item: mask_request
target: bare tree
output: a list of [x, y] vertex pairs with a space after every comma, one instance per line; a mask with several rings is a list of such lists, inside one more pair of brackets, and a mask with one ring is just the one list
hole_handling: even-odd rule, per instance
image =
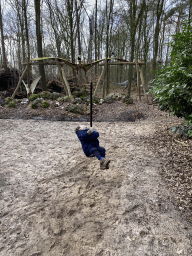
[[67, 12], [68, 16], [69, 28], [70, 32], [69, 37], [70, 42], [71, 54], [71, 59], [74, 64], [75, 60], [75, 55], [74, 40], [74, 24], [73, 19], [74, 21], [73, 12], [73, 0], [66, 0], [67, 6]]
[[26, 39], [27, 51], [27, 57], [29, 61], [30, 59], [30, 49], [29, 36], [28, 25], [27, 10], [27, 5], [26, 0], [22, 0], [22, 5], [24, 18], [25, 34]]
[[[53, 30], [55, 41], [56, 48], [57, 50], [57, 56], [60, 57], [62, 56], [61, 51], [61, 36], [60, 31], [58, 27], [58, 23], [55, 16], [56, 11], [59, 9], [53, 7], [53, 5], [52, 5], [50, 0], [46, 0], [46, 3], [48, 7], [49, 13], [49, 18], [51, 26]], [[58, 13], [56, 14], [57, 16], [58, 14]]]
[[[97, 0], [95, 0], [95, 36], [94, 40], [95, 48], [95, 60], [99, 59], [98, 58], [98, 45], [97, 41], [98, 43], [97, 36], [98, 38], [97, 23], [97, 18], [98, 8], [98, 4]], [[98, 72], [97, 65], [95, 67], [95, 74], [97, 75]]]
[[0, 23], [1, 37], [2, 52], [3, 58], [3, 66], [6, 70], [7, 68], [7, 61], [5, 49], [4, 36], [3, 25], [2, 18], [1, 3], [0, 4]]
[[[110, 57], [109, 56], [109, 50], [110, 34], [110, 23], [112, 23], [112, 16], [113, 12], [114, 0], [110, 0], [109, 9], [108, 11], [108, 0], [106, 0], [106, 58]], [[110, 69], [108, 65], [107, 64], [106, 77], [106, 81], [107, 79], [106, 83], [107, 87], [106, 85], [106, 94], [110, 93], [109, 92], [109, 85]]]
[[76, 18], [77, 33], [78, 45], [78, 55], [81, 56], [81, 46], [80, 31], [80, 22], [79, 7], [77, 5], [77, 0], [75, 0], [75, 4]]
[[156, 23], [154, 35], [154, 42], [153, 59], [153, 63], [152, 68], [155, 72], [156, 68], [156, 63], [158, 51], [159, 40], [160, 24], [160, 19], [162, 14], [163, 8], [164, 0], [158, 0], [156, 10]]
[[[38, 57], [43, 57], [42, 42], [41, 28], [41, 24], [40, 19], [41, 21], [40, 8], [40, 0], [34, 0], [35, 7], [36, 21], [36, 31], [37, 43], [37, 47]], [[39, 66], [39, 71], [41, 76], [42, 90], [45, 91], [47, 90], [46, 80], [44, 66], [42, 63]]]
[[[145, 6], [146, 5], [145, 0], [143, 0], [140, 6], [140, 10], [139, 7], [138, 5], [137, 7], [137, 1], [135, 0], [127, 0], [129, 4], [129, 18], [130, 18], [129, 22], [130, 22], [129, 26], [130, 32], [130, 60], [132, 63], [134, 59], [135, 49], [135, 38], [138, 25], [143, 13]], [[132, 69], [133, 69], [132, 65], [129, 66], [128, 79], [129, 82], [128, 87], [128, 95], [130, 95], [131, 91], [132, 73]], [[139, 12], [138, 10], [139, 8]]]
[[[95, 59], [110, 57], [112, 50], [116, 57], [132, 60], [139, 57], [148, 64], [144, 67], [145, 73], [149, 74], [152, 69], [156, 69], [156, 57], [158, 55], [164, 59], [169, 59], [169, 47], [166, 43], [173, 39], [169, 36], [179, 31], [184, 20], [191, 17], [192, 0], [171, 0], [167, 1], [163, 0], [125, 0], [118, 2], [115, 0], [105, 0], [104, 4], [97, 0], [94, 2], [95, 32], [93, 48]], [[39, 57], [43, 56], [42, 41], [42, 35], [44, 38], [44, 48], [47, 54], [67, 58], [73, 62], [76, 61], [76, 53], [82, 56], [82, 61], [90, 58], [89, 44], [90, 40], [86, 23], [87, 15], [86, 11], [89, 7], [87, 0], [64, 0], [64, 2], [56, 0], [34, 0], [36, 16], [36, 39], [34, 36], [34, 21], [29, 10], [31, 0], [6, 0], [12, 9], [8, 9], [6, 16], [3, 16], [3, 25], [1, 19], [1, 35], [5, 30], [8, 41], [6, 52], [10, 57], [10, 63], [18, 67], [22, 71], [22, 63], [26, 62], [27, 58], [35, 57], [37, 51]], [[112, 75], [117, 82], [122, 82], [127, 80], [127, 68], [129, 81], [128, 94], [130, 94], [131, 88], [131, 81], [134, 74], [134, 67], [122, 66], [115, 67], [110, 65], [112, 73], [106, 72], [107, 78], [107, 84], [109, 84], [109, 79]], [[8, 65], [5, 54], [4, 36], [1, 36], [2, 54], [4, 66]], [[46, 26], [46, 33], [42, 34], [42, 25]], [[40, 2], [43, 10], [46, 15], [40, 14]], [[39, 67], [35, 66], [32, 70], [36, 71]], [[45, 84], [45, 78], [42, 74], [43, 84]], [[42, 73], [44, 69], [42, 64], [40, 68]], [[103, 67], [95, 68], [96, 72]], [[105, 92], [109, 92], [108, 85]], [[70, 69], [69, 75], [73, 71]], [[2, 13], [0, 13], [1, 18], [2, 20]], [[125, 4], [127, 8], [123, 8]], [[76, 75], [75, 71], [72, 75]]]

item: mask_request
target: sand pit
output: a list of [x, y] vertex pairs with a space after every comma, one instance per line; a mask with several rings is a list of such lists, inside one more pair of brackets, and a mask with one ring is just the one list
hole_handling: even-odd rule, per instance
[[129, 256], [160, 255], [173, 256], [177, 255], [188, 256], [192, 255], [192, 226], [183, 219], [170, 201], [171, 193], [159, 174], [159, 168], [161, 168], [161, 159], [156, 157], [152, 151], [148, 151], [142, 143], [140, 136], [152, 134], [155, 129], [155, 124], [149, 120], [136, 121], [135, 123], [94, 123], [94, 128], [100, 132], [100, 145], [105, 147], [107, 151], [107, 156], [111, 161], [109, 170], [100, 171], [98, 159], [86, 158], [83, 154], [80, 143], [77, 139], [73, 129], [80, 123], [25, 120], [12, 120], [0, 119], [0, 126], [0, 217], [0, 256], [7, 256], [94, 256]]

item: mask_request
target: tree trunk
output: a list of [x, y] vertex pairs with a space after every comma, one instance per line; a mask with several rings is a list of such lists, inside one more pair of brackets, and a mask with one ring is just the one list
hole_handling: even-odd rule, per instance
[[22, 45], [22, 58], [23, 56], [22, 60], [24, 64], [26, 62], [25, 47], [26, 49], [25, 44], [25, 35], [24, 37], [25, 34], [24, 27], [23, 12], [20, 16], [20, 21], [21, 31]]
[[[109, 24], [110, 20], [109, 22], [108, 11], [107, 0], [106, 1], [106, 17], [107, 23], [106, 38], [106, 62], [108, 63], [107, 57], [108, 58], [109, 56]], [[109, 67], [107, 64], [106, 68], [106, 95], [108, 94], [109, 88]], [[105, 94], [104, 92], [103, 95]]]
[[[71, 55], [71, 59], [72, 63], [75, 63], [75, 56], [74, 39], [73, 22], [73, 0], [67, 0], [67, 10], [69, 22], [69, 31], [70, 29], [69, 37], [70, 45]], [[76, 74], [74, 70], [73, 69], [73, 79], [75, 82], [77, 87], [77, 83]]]
[[26, 0], [23, 0], [23, 11], [24, 15], [25, 31], [26, 38], [27, 50], [27, 57], [29, 61], [30, 58], [30, 49], [29, 38], [28, 27], [27, 12]]
[[53, 7], [50, 2], [49, 0], [46, 1], [49, 11], [49, 14], [51, 26], [52, 27], [55, 39], [57, 53], [57, 57], [61, 57], [62, 56], [61, 51], [61, 41], [59, 33], [57, 27], [58, 26], [54, 15], [54, 10], [55, 12], [57, 11], [53, 9]]
[[[98, 10], [97, 4], [97, 0], [95, 2], [95, 60], [99, 59], [98, 58], [98, 50], [97, 46], [98, 48], [97, 41], [97, 35], [98, 37], [97, 32], [97, 8]], [[95, 65], [95, 74], [97, 77], [98, 69], [98, 65]]]
[[[106, 39], [106, 60], [109, 56], [109, 40], [110, 42], [109, 36], [110, 24], [112, 17], [113, 10], [114, 0], [110, 0], [109, 13], [108, 15], [108, 9], [107, 0], [106, 1], [106, 18], [107, 22]], [[108, 94], [110, 89], [110, 78], [109, 80], [110, 76], [110, 69], [109, 65], [107, 65], [106, 76], [106, 94]]]
[[80, 35], [80, 31], [79, 16], [77, 4], [77, 0], [75, 0], [75, 4], [76, 16], [77, 32], [78, 46], [78, 55], [82, 56], [81, 55], [81, 44]]
[[153, 64], [152, 68], [154, 72], [156, 69], [156, 62], [158, 50], [159, 40], [160, 24], [160, 16], [161, 18], [163, 8], [164, 0], [158, 0], [156, 12], [157, 16], [155, 29], [154, 38], [154, 43], [153, 60]]
[[[75, 4], [76, 18], [77, 31], [78, 47], [78, 60], [80, 65], [81, 63], [81, 42], [80, 38], [81, 40], [80, 35], [80, 21], [79, 21], [80, 19], [78, 10], [77, 1], [78, 0], [75, 0]], [[81, 88], [82, 82], [82, 74], [81, 69], [77, 72], [79, 72], [79, 76], [78, 83], [80, 86]]]
[[[38, 57], [43, 57], [42, 44], [41, 26], [40, 23], [40, 0], [34, 0], [35, 7], [36, 21], [36, 31], [37, 43], [37, 47]], [[42, 90], [45, 91], [47, 90], [46, 80], [44, 66], [45, 65], [41, 64], [39, 66], [39, 71], [41, 76]]]
[[[131, 43], [130, 41], [131, 46], [130, 57], [130, 62], [133, 62], [134, 58], [135, 46], [135, 38], [137, 27], [141, 18], [146, 4], [145, 5], [145, 0], [143, 0], [140, 11], [139, 12], [137, 18], [136, 16], [137, 8], [136, 1], [134, 0], [130, 2], [130, 17], [131, 21], [130, 25]], [[129, 67], [128, 76], [128, 94], [130, 97], [131, 91], [132, 73], [133, 68], [131, 64]]]
[[4, 69], [7, 69], [7, 60], [5, 50], [4, 36], [3, 29], [2, 15], [1, 8], [1, 2], [0, 5], [0, 23], [1, 37], [2, 52], [3, 58], [3, 65]]
[[[20, 32], [18, 28], [17, 37], [17, 54], [18, 64], [18, 68], [20, 72], [22, 71], [21, 56], [21, 47], [20, 36]], [[17, 25], [19, 29], [19, 24], [17, 24]]]
[[192, 8], [192, 0], [190, 0], [189, 7], [189, 16], [188, 14], [189, 25], [191, 22]]
[[143, 68], [143, 72], [145, 75], [144, 74], [144, 79], [146, 87], [146, 90], [148, 90], [146, 80], [147, 75], [146, 77], [147, 72], [146, 65], [148, 58], [149, 44], [150, 40], [149, 35], [147, 31], [148, 26], [147, 25], [148, 8], [148, 7], [145, 8], [144, 23], [144, 29], [143, 27], [144, 31], [144, 51], [143, 55], [144, 61], [145, 64]]
[[67, 11], [69, 20], [70, 34], [70, 42], [71, 54], [71, 58], [73, 64], [75, 62], [75, 58], [74, 43], [74, 39], [73, 24], [73, 1], [69, 0], [67, 0]]
[[[27, 11], [26, 0], [23, 0], [22, 4], [23, 8], [24, 19], [25, 27], [26, 42], [27, 46], [27, 61], [29, 64], [30, 60], [30, 48], [29, 39], [28, 26], [27, 15]], [[31, 70], [31, 66], [29, 65], [28, 64], [27, 77], [27, 83], [29, 87], [30, 84]]]
[[22, 58], [21, 58], [23, 63], [27, 62], [26, 61], [25, 46], [25, 36], [24, 23], [24, 19], [23, 4], [23, 0], [22, 2], [22, 6], [21, 3], [18, 1], [20, 0], [16, 0], [15, 3], [16, 4], [17, 16], [19, 20], [20, 35], [21, 41]]

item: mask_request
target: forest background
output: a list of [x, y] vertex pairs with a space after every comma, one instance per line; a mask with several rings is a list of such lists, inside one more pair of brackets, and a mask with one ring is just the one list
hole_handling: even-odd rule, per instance
[[[192, 0], [186, 0], [117, 0], [94, 1], [78, 0], [33, 0], [1, 0], [0, 11], [1, 47], [1, 55], [0, 64], [3, 68], [12, 67], [17, 69], [21, 74], [24, 68], [23, 64], [36, 57], [49, 56], [64, 58], [74, 63], [78, 63], [78, 56], [81, 56], [81, 63], [90, 63], [91, 59], [96, 60], [108, 57], [114, 57], [125, 59], [132, 62], [139, 59], [145, 62], [143, 68], [147, 85], [154, 76], [153, 71], [160, 68], [162, 64], [170, 63], [170, 54], [171, 48], [170, 43], [173, 39], [172, 35], [180, 32], [184, 20], [191, 20], [192, 8]], [[117, 66], [111, 66], [107, 73], [106, 79], [115, 82], [121, 82], [129, 79], [129, 88], [132, 81], [136, 80], [136, 70], [132, 65], [128, 66], [119, 65]], [[46, 80], [55, 78], [58, 74], [57, 67], [41, 65], [42, 86], [46, 87]], [[91, 16], [94, 17], [94, 28], [93, 43], [91, 43], [91, 38], [89, 28], [89, 20]], [[70, 67], [65, 66], [67, 78], [70, 79], [76, 75]], [[102, 71], [103, 67], [96, 65], [94, 68], [94, 79], [96, 79]], [[32, 76], [37, 76], [39, 71], [37, 66], [33, 66], [31, 70]]]

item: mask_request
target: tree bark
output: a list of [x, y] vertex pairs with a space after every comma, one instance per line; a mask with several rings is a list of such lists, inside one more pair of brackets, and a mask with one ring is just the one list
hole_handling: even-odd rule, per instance
[[[69, 35], [70, 46], [71, 54], [71, 59], [72, 63], [75, 63], [75, 53], [74, 40], [74, 36], [73, 19], [73, 0], [67, 0], [67, 11], [69, 22], [69, 32], [70, 30]], [[73, 69], [73, 79], [75, 82], [77, 87], [77, 83], [76, 74], [74, 70]]]
[[[107, 0], [106, 1], [106, 18], [107, 22], [106, 37], [106, 60], [109, 56], [109, 34], [110, 22], [112, 18], [113, 9], [114, 1], [115, 0], [110, 0], [109, 13], [108, 15], [108, 9]], [[110, 76], [110, 68], [107, 64], [106, 77], [106, 94], [108, 94], [110, 89], [109, 87], [110, 79], [109, 80]], [[108, 60], [107, 61], [108, 63]]]
[[[23, 11], [24, 16], [25, 32], [26, 39], [27, 49], [27, 61], [29, 64], [30, 60], [30, 46], [29, 39], [28, 26], [27, 13], [27, 9], [26, 0], [24, 0], [22, 1]], [[29, 87], [30, 85], [30, 81], [31, 71], [31, 67], [32, 66], [28, 65], [27, 74], [27, 83]]]
[[156, 69], [156, 62], [158, 50], [159, 43], [159, 39], [160, 25], [160, 20], [162, 13], [163, 8], [164, 0], [158, 0], [156, 12], [156, 23], [154, 37], [154, 44], [153, 59], [153, 63], [152, 68], [154, 72]]
[[[137, 27], [142, 16], [145, 5], [145, 0], [143, 0], [140, 10], [137, 17], [136, 16], [137, 8], [136, 1], [134, 0], [130, 2], [130, 17], [131, 21], [130, 25], [131, 43], [130, 41], [131, 46], [130, 57], [130, 62], [133, 62], [135, 51], [135, 38]], [[131, 93], [131, 88], [132, 76], [132, 72], [133, 68], [131, 64], [129, 67], [128, 76], [128, 95], [132, 94]]]
[[[97, 38], [98, 34], [97, 36], [97, 11], [98, 7], [97, 4], [97, 0], [95, 0], [95, 60], [99, 59], [98, 58], [98, 51]], [[97, 77], [98, 69], [98, 65], [96, 65], [95, 68], [95, 74]]]
[[2, 17], [1, 6], [1, 2], [0, 5], [0, 23], [1, 37], [2, 52], [3, 58], [3, 65], [4, 69], [7, 69], [7, 61], [5, 49], [4, 37], [3, 26]]
[[[36, 21], [36, 31], [37, 43], [37, 47], [38, 57], [43, 57], [42, 44], [41, 26], [40, 22], [41, 18], [40, 13], [40, 0], [34, 0], [35, 7]], [[41, 77], [42, 86], [42, 90], [45, 91], [47, 90], [46, 79], [45, 74], [44, 65], [39, 65], [39, 70]]]
[[26, 40], [27, 48], [27, 57], [29, 61], [30, 59], [30, 48], [29, 37], [28, 26], [27, 11], [26, 0], [23, 0], [23, 11], [24, 15], [25, 31]]
[[47, 5], [49, 10], [49, 14], [51, 26], [52, 27], [55, 39], [57, 53], [57, 57], [61, 57], [62, 56], [61, 51], [61, 38], [59, 34], [59, 32], [57, 28], [58, 25], [56, 19], [54, 15], [54, 11], [58, 11], [58, 7], [56, 6], [55, 10], [54, 10], [52, 5], [51, 4], [50, 0], [46, 0]]
[[[77, 31], [78, 47], [78, 59], [80, 65], [81, 63], [81, 45], [80, 30], [80, 21], [79, 12], [77, 4], [77, 0], [75, 0], [75, 4], [76, 18]], [[78, 83], [80, 86], [81, 88], [82, 82], [82, 73], [80, 68], [79, 73], [79, 77], [78, 81], [79, 79]]]
[[70, 42], [71, 54], [71, 58], [73, 64], [75, 61], [75, 55], [74, 42], [74, 38], [73, 23], [73, 1], [69, 0], [67, 0], [67, 11], [69, 20], [70, 34]]

